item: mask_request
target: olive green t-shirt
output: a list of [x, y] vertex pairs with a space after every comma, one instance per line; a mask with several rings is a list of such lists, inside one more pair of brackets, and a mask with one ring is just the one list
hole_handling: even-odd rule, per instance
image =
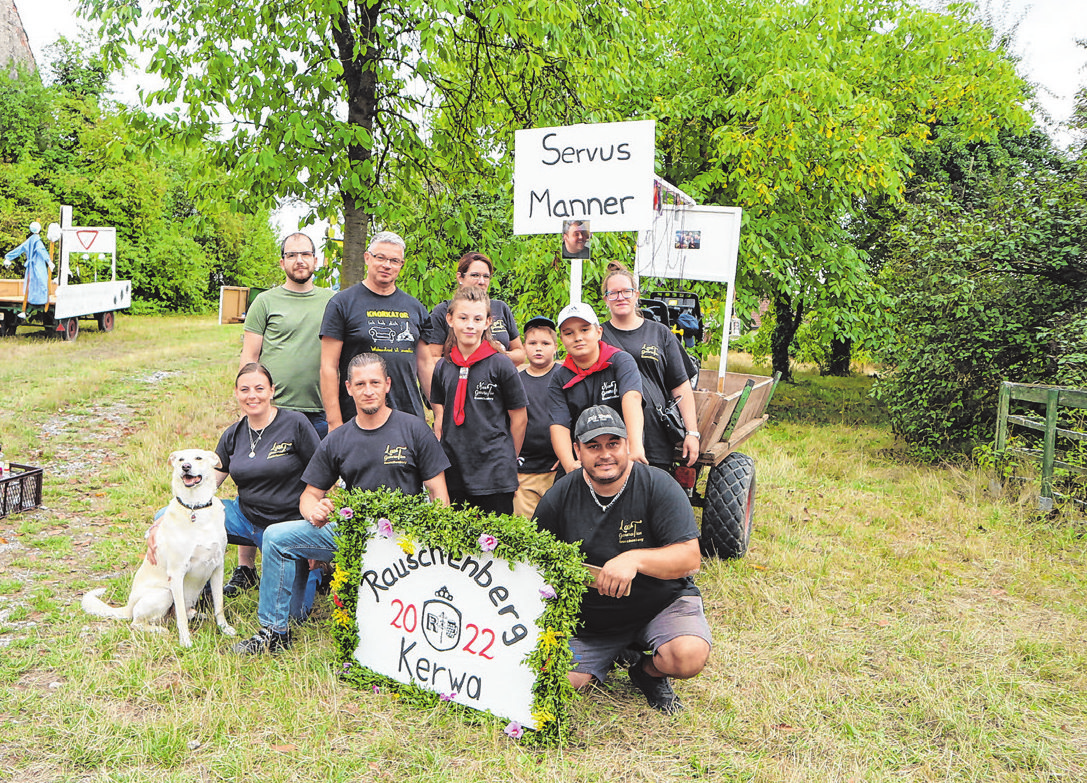
[[245, 331], [263, 335], [260, 360], [269, 370], [276, 387], [274, 402], [278, 407], [309, 413], [323, 411], [319, 379], [321, 347], [319, 333], [326, 305], [335, 293], [329, 289], [315, 288], [305, 293], [295, 293], [280, 286], [261, 293], [254, 300], [246, 315], [244, 327]]

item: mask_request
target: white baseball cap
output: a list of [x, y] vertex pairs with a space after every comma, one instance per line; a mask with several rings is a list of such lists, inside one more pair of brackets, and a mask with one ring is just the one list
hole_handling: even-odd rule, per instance
[[585, 303], [581, 302], [575, 302], [566, 306], [560, 313], [557, 320], [560, 329], [565, 322], [571, 318], [579, 318], [593, 325], [599, 326], [599, 321], [597, 316], [592, 307]]

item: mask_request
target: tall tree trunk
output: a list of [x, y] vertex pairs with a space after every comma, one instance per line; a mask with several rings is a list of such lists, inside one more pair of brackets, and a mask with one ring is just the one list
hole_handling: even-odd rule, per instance
[[367, 245], [369, 217], [364, 203], [355, 199], [346, 193], [341, 193], [343, 203], [344, 227], [343, 256], [341, 266], [340, 287], [344, 289], [364, 279], [366, 274], [364, 255]]
[[794, 337], [802, 320], [803, 312], [803, 301], [798, 302], [794, 313], [791, 297], [780, 293], [775, 293], [774, 297], [775, 319], [775, 326], [771, 341], [771, 350], [773, 370], [781, 373], [781, 379], [787, 382], [792, 382], [789, 357], [789, 350]]
[[850, 373], [852, 338], [833, 338], [830, 344], [830, 353], [827, 366], [827, 376], [848, 377]]
[[[365, 278], [366, 273], [364, 255], [369, 227], [368, 196], [375, 191], [375, 175], [362, 176], [363, 166], [372, 156], [373, 128], [378, 109], [376, 97], [377, 70], [381, 52], [374, 42], [374, 32], [383, 3], [363, 0], [348, 0], [332, 29], [339, 60], [343, 68], [342, 78], [348, 93], [348, 124], [366, 129], [370, 143], [366, 145], [356, 143], [348, 146], [347, 153], [351, 170], [360, 172], [361, 188], [354, 188], [341, 181], [340, 188], [344, 213], [344, 241], [340, 283], [342, 290]], [[357, 46], [360, 41], [366, 46]]]

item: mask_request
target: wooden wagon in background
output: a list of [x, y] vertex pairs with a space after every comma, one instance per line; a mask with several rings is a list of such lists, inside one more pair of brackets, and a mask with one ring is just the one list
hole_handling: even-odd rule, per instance
[[[0, 336], [14, 336], [19, 326], [35, 323], [40, 324], [50, 333], [70, 341], [78, 337], [80, 320], [94, 319], [102, 331], [112, 331], [115, 325], [115, 313], [131, 306], [131, 281], [117, 279], [116, 258], [116, 230], [111, 227], [76, 227], [71, 225], [72, 215], [71, 207], [65, 205], [61, 210], [60, 240], [61, 244], [60, 267], [56, 280], [49, 280], [49, 301], [45, 306], [26, 306], [25, 281], [20, 279], [0, 279]], [[105, 256], [110, 256], [109, 278], [103, 273], [99, 281], [98, 262]]]

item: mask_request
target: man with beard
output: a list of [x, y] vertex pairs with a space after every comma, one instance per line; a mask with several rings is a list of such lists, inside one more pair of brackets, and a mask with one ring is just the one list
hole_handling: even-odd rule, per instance
[[306, 613], [304, 600], [310, 560], [331, 561], [336, 551], [334, 504], [326, 495], [342, 477], [347, 489], [398, 489], [406, 495], [427, 492], [433, 502], [450, 503], [443, 472], [451, 465], [433, 432], [422, 418], [390, 408], [386, 402], [392, 383], [384, 360], [379, 354], [363, 353], [353, 358], [346, 371], [346, 385], [357, 412], [354, 417], [332, 431], [320, 445], [301, 477], [306, 486], [298, 505], [303, 519], [275, 524], [266, 529], [263, 541], [263, 566], [257, 615], [262, 627], [254, 636], [232, 647], [237, 654], [275, 653], [291, 645], [289, 622], [303, 620]]
[[[315, 287], [313, 280], [317, 262], [315, 243], [304, 233], [294, 233], [285, 238], [281, 245], [280, 265], [285, 274], [284, 284], [261, 293], [255, 298], [246, 315], [240, 366], [258, 362], [264, 365], [277, 381], [273, 403], [279, 408], [297, 411], [306, 416], [322, 440], [328, 431], [320, 390], [320, 328], [326, 305], [334, 294], [332, 290]], [[238, 555], [239, 563], [224, 587], [224, 595], [230, 597], [256, 586], [259, 580], [255, 567], [256, 547], [239, 544]]]
[[588, 221], [571, 220], [564, 222], [562, 239], [563, 243], [561, 257], [567, 259], [591, 259], [591, 252], [590, 243], [591, 235]]
[[556, 482], [540, 501], [533, 516], [538, 527], [566, 542], [579, 543], [595, 579], [581, 601], [579, 632], [570, 642], [575, 662], [568, 679], [576, 689], [596, 681], [603, 682], [616, 660], [634, 661], [628, 671], [632, 683], [642, 691], [653, 708], [671, 714], [683, 708], [667, 678], [692, 678], [703, 670], [710, 652], [711, 636], [699, 592], [691, 577], [700, 567], [698, 530], [689, 501], [680, 486], [664, 471], [632, 460], [628, 454], [626, 426], [617, 412], [606, 405], [589, 406], [577, 419], [574, 445], [581, 467]]
[[315, 244], [306, 234], [294, 233], [282, 242], [280, 265], [286, 276], [282, 285], [263, 292], [256, 297], [246, 315], [240, 367], [253, 361], [263, 364], [277, 381], [274, 403], [277, 407], [302, 412], [310, 421], [322, 440], [328, 431], [320, 390], [320, 329], [326, 305], [334, 294], [332, 290], [315, 287], [313, 280], [317, 262]]

